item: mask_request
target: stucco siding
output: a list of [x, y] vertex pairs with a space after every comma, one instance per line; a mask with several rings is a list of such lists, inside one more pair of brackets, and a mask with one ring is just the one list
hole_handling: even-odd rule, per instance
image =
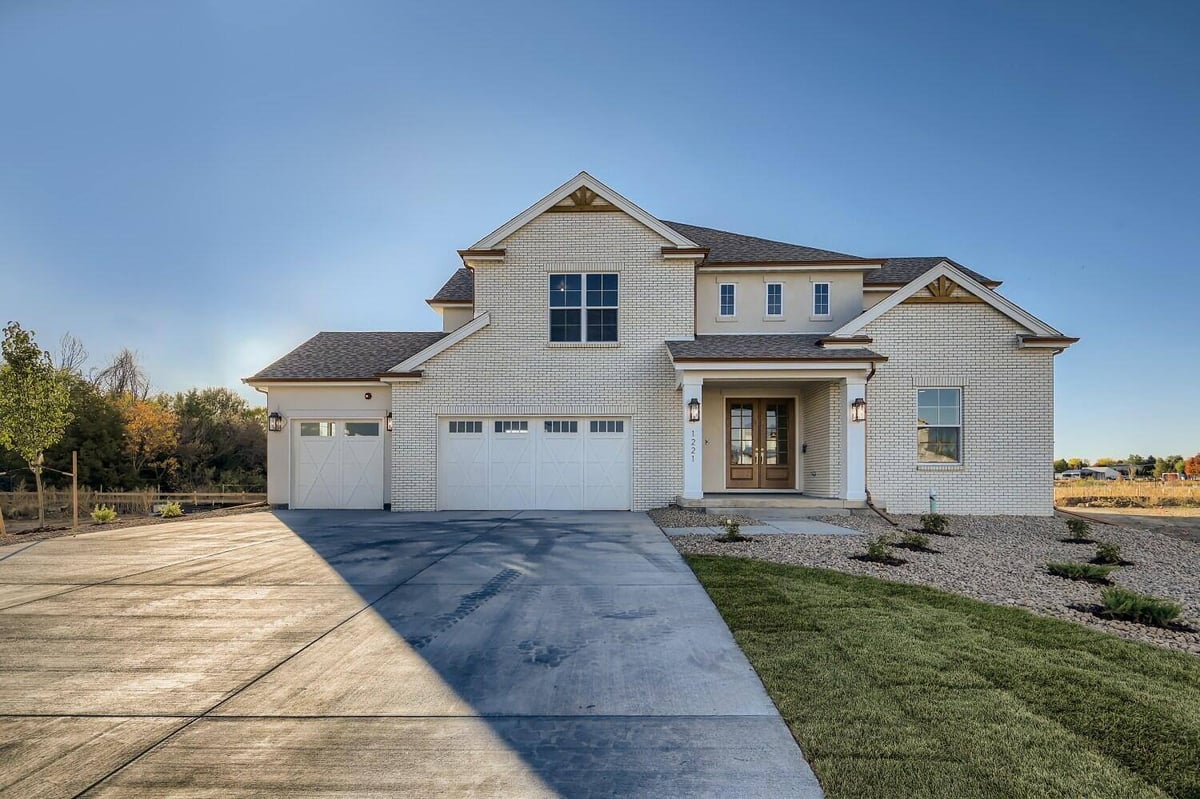
[[[725, 335], [759, 333], [829, 333], [860, 314], [863, 309], [862, 273], [858, 272], [830, 271], [790, 272], [740, 269], [736, 271], [704, 272], [696, 276], [696, 318], [698, 334]], [[813, 317], [813, 286], [815, 282], [830, 283], [830, 318]], [[735, 284], [735, 318], [719, 317], [719, 286], [722, 282]], [[781, 283], [783, 287], [782, 315], [769, 318], [766, 313], [766, 287], [768, 283]]]
[[[692, 264], [664, 260], [660, 250], [668, 242], [624, 213], [544, 213], [500, 243], [507, 252], [503, 263], [475, 268], [475, 306], [477, 313], [488, 312], [491, 324], [423, 364], [421, 382], [393, 386], [392, 407], [397, 428], [391, 484], [393, 510], [432, 510], [437, 505], [437, 420], [439, 415], [539, 415], [624, 416], [632, 423], [633, 506], [639, 510], [668, 503], [680, 492], [682, 480], [682, 424], [680, 396], [664, 339], [691, 336], [694, 330]], [[619, 345], [561, 345], [548, 342], [548, 275], [555, 272], [615, 272], [620, 275]]]
[[[930, 490], [937, 492], [939, 511], [955, 514], [995, 514], [1048, 515], [1052, 513], [1053, 407], [1053, 356], [1050, 350], [1020, 349], [1018, 335], [1027, 330], [985, 304], [901, 304], [867, 326], [864, 332], [874, 340], [870, 348], [888, 357], [867, 386], [867, 487], [876, 502], [899, 514], [928, 511]], [[917, 464], [917, 389], [923, 387], [962, 387], [961, 465]]]

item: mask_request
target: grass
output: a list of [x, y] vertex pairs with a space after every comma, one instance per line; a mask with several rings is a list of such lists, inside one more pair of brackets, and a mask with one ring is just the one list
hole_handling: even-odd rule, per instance
[[1047, 572], [1052, 575], [1067, 579], [1083, 581], [1100, 584], [1108, 584], [1110, 575], [1116, 566], [1111, 565], [1103, 565], [1072, 562], [1052, 562], [1047, 564]]
[[1145, 480], [1133, 481], [1124, 480], [1114, 481], [1097, 480], [1075, 481], [1056, 480], [1054, 487], [1054, 504], [1068, 507], [1080, 505], [1095, 507], [1200, 507], [1200, 483], [1192, 481], [1164, 483], [1160, 481]]
[[1200, 658], [1120, 639], [1076, 625], [924, 588], [834, 572], [728, 557], [689, 555], [688, 559], [763, 681], [831, 799], [887, 797], [968, 799], [1200, 797]]

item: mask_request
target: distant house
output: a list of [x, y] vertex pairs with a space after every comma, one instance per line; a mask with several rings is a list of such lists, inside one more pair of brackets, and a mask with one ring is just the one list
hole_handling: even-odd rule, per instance
[[1118, 480], [1128, 476], [1115, 466], [1103, 466], [1101, 467], [1089, 466], [1080, 468], [1082, 478], [1093, 479]]

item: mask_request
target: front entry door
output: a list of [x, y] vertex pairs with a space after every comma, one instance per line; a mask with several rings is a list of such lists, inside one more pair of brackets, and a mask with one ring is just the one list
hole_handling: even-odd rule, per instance
[[727, 400], [727, 487], [731, 489], [789, 489], [795, 486], [793, 431], [793, 400], [781, 398]]

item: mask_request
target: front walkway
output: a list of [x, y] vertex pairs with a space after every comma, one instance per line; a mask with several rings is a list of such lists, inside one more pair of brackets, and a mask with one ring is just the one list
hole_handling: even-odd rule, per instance
[[643, 514], [285, 512], [125, 529], [0, 548], [0, 632], [6, 652], [0, 664], [0, 793], [23, 796], [369, 795], [452, 796], [820, 796], [820, 789], [780, 717], [703, 590], [662, 533]]

